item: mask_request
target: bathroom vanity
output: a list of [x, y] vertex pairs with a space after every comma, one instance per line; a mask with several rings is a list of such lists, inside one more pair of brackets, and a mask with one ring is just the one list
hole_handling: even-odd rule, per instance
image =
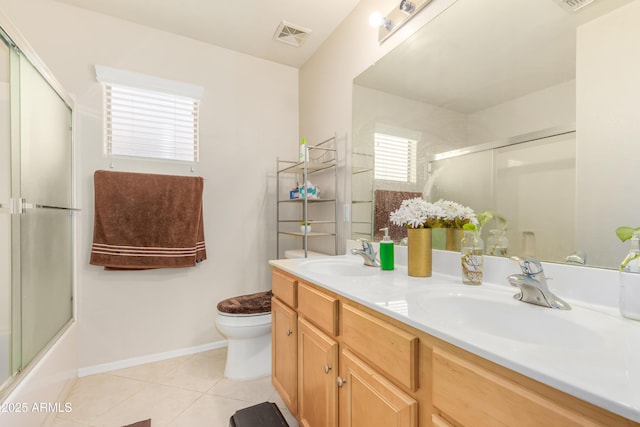
[[[640, 425], [640, 324], [620, 318], [613, 311], [597, 314], [586, 304], [570, 300], [574, 307], [570, 311], [553, 310], [513, 300], [514, 289], [502, 284], [485, 284], [475, 287], [462, 285], [457, 276], [434, 273], [432, 278], [411, 278], [402, 265], [392, 272], [363, 266], [360, 257], [346, 255], [326, 258], [271, 261], [273, 297], [272, 361], [272, 381], [283, 400], [302, 426], [480, 426], [503, 425], [621, 426]], [[611, 351], [619, 351], [605, 362], [602, 357]]]

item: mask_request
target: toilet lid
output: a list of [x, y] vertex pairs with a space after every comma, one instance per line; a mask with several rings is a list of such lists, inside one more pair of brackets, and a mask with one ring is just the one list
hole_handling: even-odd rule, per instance
[[217, 310], [222, 313], [235, 314], [243, 314], [245, 315], [254, 314], [271, 313], [271, 302], [272, 292], [270, 291], [256, 293], [232, 297], [219, 302], [217, 306]]

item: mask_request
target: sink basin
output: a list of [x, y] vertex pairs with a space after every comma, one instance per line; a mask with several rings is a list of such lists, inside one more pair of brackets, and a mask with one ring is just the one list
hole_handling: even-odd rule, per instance
[[459, 331], [473, 334], [477, 336], [490, 336], [496, 339], [521, 342], [530, 344], [570, 348], [588, 348], [603, 340], [602, 334], [596, 329], [581, 321], [581, 313], [574, 310], [570, 311], [557, 310], [529, 304], [512, 299], [514, 292], [507, 289], [498, 291], [484, 287], [450, 290], [436, 290], [412, 298], [414, 312], [419, 311], [418, 316], [451, 332]]
[[365, 266], [360, 257], [354, 258], [332, 258], [310, 259], [299, 264], [299, 268], [303, 271], [314, 274], [349, 277], [355, 277], [370, 276], [375, 274], [379, 271], [379, 267], [373, 267]]

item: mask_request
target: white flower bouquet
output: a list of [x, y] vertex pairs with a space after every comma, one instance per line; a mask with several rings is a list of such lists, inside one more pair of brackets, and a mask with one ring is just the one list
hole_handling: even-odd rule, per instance
[[441, 227], [445, 216], [445, 212], [443, 208], [433, 203], [428, 202], [419, 197], [403, 201], [397, 210], [390, 213], [390, 222], [399, 226], [404, 226], [408, 228], [432, 228]]
[[474, 211], [470, 208], [453, 201], [440, 199], [433, 205], [440, 207], [444, 213], [441, 226], [451, 228], [462, 228], [466, 224], [472, 224], [478, 227], [478, 221]]

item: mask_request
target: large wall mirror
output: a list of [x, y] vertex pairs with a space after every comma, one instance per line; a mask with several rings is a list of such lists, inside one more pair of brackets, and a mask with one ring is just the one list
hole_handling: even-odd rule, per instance
[[[483, 239], [505, 232], [508, 248], [502, 255], [526, 255], [553, 262], [568, 262], [616, 268], [624, 253], [611, 255], [605, 245], [585, 241], [575, 218], [581, 216], [576, 188], [579, 182], [581, 131], [577, 117], [584, 87], [577, 83], [577, 45], [581, 28], [632, 1], [598, 0], [578, 11], [571, 11], [558, 0], [460, 0], [354, 79], [353, 103], [352, 190], [352, 237], [380, 240], [379, 228], [388, 226], [388, 215], [403, 199], [420, 195], [429, 200], [447, 199], [469, 206], [477, 212], [490, 210], [505, 219], [506, 223], [494, 219], [483, 228]], [[616, 245], [614, 226], [610, 238], [606, 244]]]

